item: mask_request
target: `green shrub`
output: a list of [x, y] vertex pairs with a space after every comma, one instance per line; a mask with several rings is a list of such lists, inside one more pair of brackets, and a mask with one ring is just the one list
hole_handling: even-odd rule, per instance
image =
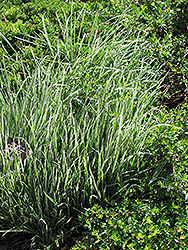
[[139, 2], [141, 6], [137, 7], [141, 9], [142, 13], [139, 17], [140, 22], [146, 23], [147, 27], [148, 37], [151, 41], [148, 52], [149, 54], [151, 50], [158, 59], [157, 64], [159, 65], [163, 65], [167, 75], [165, 81], [166, 87], [165, 85], [166, 91], [170, 89], [171, 93], [176, 91], [178, 89], [186, 89], [187, 77], [188, 77], [187, 72], [188, 59], [187, 55], [188, 35], [188, 11], [186, 7], [186, 1], [156, 1], [144, 0]]
[[[169, 122], [167, 123], [172, 125], [167, 129], [163, 128], [154, 135], [153, 139], [153, 143], [155, 144], [159, 134], [165, 134], [161, 138], [160, 145], [161, 143], [161, 148], [168, 159], [172, 166], [174, 178], [174, 185], [185, 192], [188, 192], [187, 188], [188, 182], [187, 183], [188, 177], [187, 165], [188, 163], [188, 141], [187, 136], [188, 132], [187, 109], [187, 105], [186, 103], [173, 110], [168, 111], [164, 109], [159, 116], [160, 122], [163, 123]], [[173, 135], [174, 133], [174, 137], [172, 140]]]
[[144, 202], [139, 199], [133, 200], [126, 198], [121, 204], [103, 208], [99, 205], [95, 205], [90, 209], [86, 209], [86, 212], [80, 216], [80, 221], [84, 224], [85, 230], [84, 238], [73, 247], [72, 250], [81, 249], [131, 249], [133, 250], [148, 249], [152, 250], [157, 249], [180, 249], [184, 250], [187, 248], [188, 240], [188, 236], [187, 216], [185, 206], [183, 208], [179, 200], [174, 201], [170, 204], [166, 205], [165, 203], [154, 204], [149, 202]]

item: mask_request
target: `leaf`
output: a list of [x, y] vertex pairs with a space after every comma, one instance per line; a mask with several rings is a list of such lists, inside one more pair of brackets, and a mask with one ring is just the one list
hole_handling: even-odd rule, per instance
[[49, 194], [48, 196], [44, 190], [44, 192], [45, 196], [53, 203], [58, 206], [58, 204], [55, 200], [54, 202], [54, 199], [49, 196]]
[[186, 238], [188, 236], [184, 235], [181, 235], [180, 238], [180, 240], [182, 240]]

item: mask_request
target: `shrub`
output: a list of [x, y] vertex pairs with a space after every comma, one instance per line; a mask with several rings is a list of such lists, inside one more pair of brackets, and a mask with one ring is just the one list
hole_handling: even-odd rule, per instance
[[187, 70], [186, 70], [188, 63], [187, 51], [188, 39], [188, 11], [186, 7], [186, 1], [158, 1], [142, 0], [144, 1], [139, 1], [140, 5], [139, 7], [143, 13], [139, 16], [139, 20], [147, 25], [148, 36], [151, 42], [148, 52], [152, 51], [158, 59], [157, 64], [163, 65], [166, 72], [165, 86], [165, 90], [169, 90], [170, 94], [175, 93], [175, 91], [182, 89], [186, 90], [187, 78]]
[[186, 249], [188, 242], [187, 229], [188, 231], [187, 220], [187, 215], [185, 209], [182, 205], [179, 200], [174, 201], [170, 204], [166, 205], [165, 203], [154, 204], [149, 202], [144, 202], [140, 199], [132, 200], [127, 198], [120, 204], [113, 205], [109, 208], [108, 206], [104, 208], [98, 205], [94, 205], [91, 209], [86, 209], [86, 212], [80, 216], [80, 221], [84, 224], [85, 232], [83, 240], [77, 243], [71, 250], [82, 249], [133, 249], [137, 250], [144, 249]]

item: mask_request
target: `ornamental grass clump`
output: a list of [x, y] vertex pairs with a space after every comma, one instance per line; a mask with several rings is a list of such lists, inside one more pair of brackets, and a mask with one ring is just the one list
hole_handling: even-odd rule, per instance
[[[45, 27], [45, 21], [43, 17], [43, 25], [44, 29], [41, 40], [49, 45], [51, 53], [40, 60], [33, 55], [34, 71], [27, 70], [27, 61], [18, 62], [22, 70], [22, 78], [16, 70], [17, 60], [11, 67], [11, 73], [16, 84], [16, 91], [12, 86], [12, 80], [9, 76], [9, 69], [4, 62], [1, 62], [1, 83], [3, 90], [0, 94], [1, 125], [0, 140], [1, 149], [0, 154], [0, 230], [10, 230], [24, 231], [32, 236], [30, 249], [37, 247], [43, 249], [56, 244], [58, 239], [64, 240], [71, 227], [75, 222], [76, 214], [96, 202], [103, 203], [105, 198], [113, 199], [126, 192], [133, 186], [139, 188], [142, 181], [143, 174], [147, 172], [149, 167], [145, 163], [151, 152], [147, 149], [146, 139], [155, 126], [163, 126], [158, 124], [155, 115], [157, 109], [154, 103], [160, 83], [158, 79], [159, 69], [153, 68], [153, 60], [144, 56], [148, 44], [143, 35], [142, 26], [138, 32], [131, 28], [134, 23], [124, 29], [123, 16], [114, 17], [111, 27], [96, 34], [96, 18], [92, 24], [90, 38], [86, 40], [86, 34], [76, 36], [72, 36], [76, 20], [72, 17], [66, 19], [66, 28], [64, 32], [65, 41], [57, 39], [58, 47], [53, 47], [50, 43]], [[23, 163], [19, 157], [13, 166], [3, 149], [8, 137], [22, 139], [29, 150], [27, 158]], [[155, 166], [154, 171], [155, 179], [165, 166], [165, 162], [160, 161], [160, 167]], [[83, 14], [79, 18], [85, 19]]]

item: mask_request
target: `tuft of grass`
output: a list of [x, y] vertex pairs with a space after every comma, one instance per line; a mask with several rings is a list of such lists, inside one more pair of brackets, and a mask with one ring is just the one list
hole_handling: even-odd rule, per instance
[[[1, 84], [3, 90], [0, 94], [1, 125], [0, 142], [1, 146], [0, 157], [0, 229], [23, 231], [32, 234], [31, 248], [38, 247], [34, 243], [39, 242], [42, 249], [54, 244], [58, 235], [66, 235], [67, 227], [74, 224], [75, 214], [87, 207], [97, 202], [104, 203], [105, 198], [114, 199], [119, 197], [133, 187], [141, 188], [143, 172], [145, 173], [152, 167], [145, 165], [145, 157], [150, 155], [146, 141], [148, 137], [157, 126], [162, 126], [155, 117], [157, 110], [154, 103], [160, 85], [159, 76], [159, 69], [153, 67], [153, 60], [144, 56], [149, 43], [144, 39], [142, 27], [136, 32], [132, 25], [125, 28], [123, 24], [124, 14], [114, 18], [109, 28], [98, 33], [96, 31], [96, 17], [93, 21], [89, 37], [81, 32], [82, 25], [78, 36], [73, 35], [77, 21], [74, 15], [65, 18], [65, 28], [63, 28], [62, 20], [57, 16], [58, 22], [64, 32], [64, 40], [57, 40], [57, 47], [51, 44], [45, 28], [45, 21], [43, 17], [43, 34], [37, 38], [39, 43], [41, 36], [41, 44], [45, 41], [49, 46], [51, 53], [40, 60], [33, 55], [33, 63], [35, 67], [34, 71], [27, 70], [27, 62], [18, 61], [24, 72], [21, 79], [20, 74], [13, 73], [17, 88], [15, 92], [8, 77], [9, 71], [5, 62], [1, 67], [2, 71]], [[3, 149], [7, 142], [9, 136], [23, 141], [28, 149], [27, 159], [24, 163], [17, 157], [12, 164]], [[163, 169], [165, 164], [155, 167], [154, 173], [157, 177]], [[85, 13], [83, 10], [79, 16], [84, 24]], [[17, 62], [15, 61], [12, 67], [12, 73]]]

